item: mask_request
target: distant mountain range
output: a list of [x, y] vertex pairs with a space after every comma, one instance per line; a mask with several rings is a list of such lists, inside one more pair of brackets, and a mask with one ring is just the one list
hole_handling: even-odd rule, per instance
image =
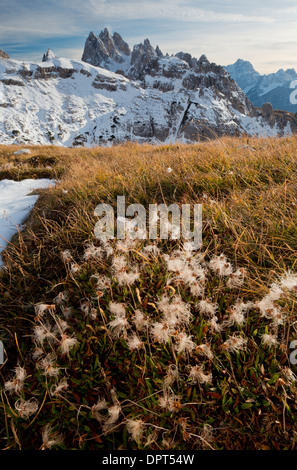
[[297, 73], [294, 68], [285, 70], [281, 69], [274, 73], [262, 75], [256, 71], [250, 62], [239, 59], [233, 64], [225, 67], [230, 75], [245, 93], [255, 106], [260, 107], [265, 103], [270, 102], [275, 110], [284, 110], [295, 113], [297, 112], [297, 104], [292, 104], [290, 101], [290, 96], [293, 90], [289, 87], [293, 80], [297, 80]]
[[49, 49], [39, 63], [9, 59], [4, 53], [0, 57], [0, 144], [49, 144], [71, 146], [111, 145], [127, 141], [156, 143], [193, 142], [219, 137], [224, 135], [281, 136], [297, 132], [297, 117], [293, 114], [282, 111], [275, 112], [271, 106], [266, 104], [260, 109], [256, 108], [224, 68], [208, 61], [204, 54], [198, 59], [185, 52], [180, 52], [174, 55], [163, 54], [159, 47], [153, 47], [148, 39], [131, 49], [118, 33], [111, 35], [106, 28], [98, 35], [92, 33], [88, 36], [81, 61], [57, 57]]

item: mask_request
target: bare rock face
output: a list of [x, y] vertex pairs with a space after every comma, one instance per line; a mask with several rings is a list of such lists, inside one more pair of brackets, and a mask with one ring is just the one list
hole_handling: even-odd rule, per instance
[[2, 50], [0, 50], [0, 58], [4, 59], [8, 59], [10, 58], [9, 55]]
[[[156, 67], [158, 68], [158, 59], [162, 59], [164, 56], [158, 45], [155, 50], [149, 40], [145, 39], [143, 43], [135, 45], [131, 53], [129, 45], [124, 41], [120, 34], [116, 32], [111, 36], [111, 35], [106, 27], [97, 37], [92, 31], [86, 41], [84, 50], [82, 60], [93, 65], [102, 67], [120, 74], [134, 80], [143, 80], [144, 76]], [[124, 68], [120, 65], [124, 63]]]
[[91, 32], [88, 37], [86, 41], [84, 50], [82, 60], [83, 61], [96, 66], [100, 66], [102, 62], [104, 62], [109, 59], [109, 54], [102, 40], [98, 37], [92, 32]]
[[156, 51], [153, 47], [148, 39], [145, 39], [144, 42], [134, 46], [132, 53], [131, 60], [131, 68], [128, 75], [132, 78], [142, 80], [145, 68], [154, 60], [158, 59], [158, 55]]
[[184, 61], [188, 63], [190, 67], [194, 64], [192, 62], [192, 58], [191, 54], [182, 52], [178, 52], [180, 53], [175, 54], [175, 56]]
[[158, 45], [157, 46], [155, 50], [156, 53], [159, 58], [162, 58], [163, 56], [163, 54]]
[[271, 127], [273, 127], [275, 123], [275, 115], [274, 110], [271, 103], [264, 103], [261, 109], [261, 113], [264, 119], [268, 122]]
[[275, 121], [275, 125], [279, 128], [281, 132], [285, 135], [285, 129], [288, 128], [290, 129], [292, 133], [297, 133], [297, 113], [293, 114], [293, 113], [282, 110], [274, 110]]
[[120, 52], [127, 56], [129, 56], [131, 52], [128, 44], [122, 39], [121, 35], [116, 32], [113, 35], [113, 40], [115, 45]]
[[92, 31], [86, 41], [84, 50], [82, 60], [93, 65], [105, 68], [110, 68], [110, 64], [115, 63], [120, 64], [124, 61], [124, 57], [129, 56], [131, 52], [128, 45], [118, 33], [114, 33], [112, 37], [107, 28], [103, 29], [97, 37]]
[[109, 58], [119, 63], [123, 62], [123, 59], [119, 51], [116, 46], [115, 42], [113, 38], [110, 34], [107, 28], [106, 28], [99, 34], [99, 38], [103, 43], [107, 51]]

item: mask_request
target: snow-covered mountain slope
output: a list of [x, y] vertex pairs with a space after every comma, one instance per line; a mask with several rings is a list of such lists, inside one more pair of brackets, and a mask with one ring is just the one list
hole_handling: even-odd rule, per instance
[[[189, 142], [218, 136], [247, 134], [264, 136], [289, 134], [296, 130], [296, 121], [292, 115], [274, 116], [273, 110], [257, 110], [223, 67], [211, 64], [204, 55], [198, 60], [182, 52], [174, 56], [163, 55], [159, 48], [154, 49], [148, 40], [134, 47], [132, 52], [120, 36], [115, 33], [112, 38], [106, 29], [98, 38], [92, 34], [87, 40], [82, 61], [57, 58], [49, 49], [41, 62], [37, 63], [0, 58], [0, 143], [7, 144], [49, 144], [68, 146], [83, 145], [87, 146], [108, 145], [129, 140], [139, 142]], [[95, 66], [84, 61], [87, 60], [96, 62]]]
[[274, 109], [284, 110], [295, 113], [297, 112], [297, 105], [290, 102], [290, 96], [292, 92], [290, 85], [293, 80], [297, 80], [297, 74], [294, 68], [285, 70], [281, 69], [274, 73], [266, 75], [260, 75], [254, 68], [250, 62], [238, 59], [235, 63], [226, 67], [226, 69], [230, 75], [242, 89], [255, 106], [261, 107], [265, 103], [270, 102]]

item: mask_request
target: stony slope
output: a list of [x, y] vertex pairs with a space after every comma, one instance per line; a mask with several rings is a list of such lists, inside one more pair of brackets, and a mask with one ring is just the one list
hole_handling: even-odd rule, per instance
[[187, 142], [224, 135], [238, 135], [242, 134], [266, 136], [284, 135], [295, 131], [297, 121], [290, 115], [276, 116], [269, 110], [264, 112], [255, 108], [224, 68], [210, 63], [204, 55], [198, 60], [185, 53], [179, 53], [175, 56], [163, 55], [159, 48], [154, 49], [148, 40], [135, 46], [132, 51], [119, 34], [110, 35], [106, 28], [98, 37], [91, 33], [87, 40], [82, 61], [59, 59], [49, 50], [43, 57], [43, 62], [36, 63], [0, 58], [0, 143], [9, 144], [42, 144], [51, 143], [56, 145], [71, 146], [83, 145], [87, 146], [112, 144], [130, 140], [140, 142], [167, 143], [176, 141]]

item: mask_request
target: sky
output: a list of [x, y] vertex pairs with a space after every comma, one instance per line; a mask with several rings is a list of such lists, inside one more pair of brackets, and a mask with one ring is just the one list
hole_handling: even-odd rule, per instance
[[250, 61], [260, 73], [270, 73], [282, 68], [297, 68], [297, 11], [296, 0], [211, 0], [205, 1], [193, 0], [33, 0], [0, 0], [0, 48], [9, 53], [12, 58], [28, 60], [41, 60], [42, 54], [49, 48], [59, 57], [81, 58], [85, 40], [91, 30], [97, 35], [105, 26], [112, 32], [119, 32], [130, 46], [149, 38], [153, 46], [159, 45], [163, 53], [175, 54], [180, 51], [189, 52], [196, 58], [205, 53], [210, 61], [222, 65], [232, 64], [239, 58]]

